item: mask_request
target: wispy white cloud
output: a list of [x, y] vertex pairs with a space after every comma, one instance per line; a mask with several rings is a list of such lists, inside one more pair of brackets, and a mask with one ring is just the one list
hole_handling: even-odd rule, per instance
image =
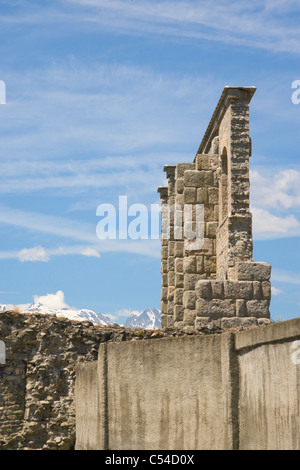
[[64, 292], [60, 290], [59, 290], [54, 294], [49, 294], [49, 293], [43, 296], [34, 295], [34, 303], [36, 304], [40, 303], [46, 306], [51, 309], [57, 309], [64, 308], [68, 307], [68, 306], [65, 301]]
[[294, 285], [300, 285], [300, 274], [299, 272], [295, 272], [283, 269], [278, 269], [274, 268], [276, 269], [272, 269], [271, 282], [276, 281], [284, 283], [286, 283]]
[[[146, 68], [131, 66], [102, 64], [98, 63], [83, 65], [74, 59], [57, 63], [45, 70], [26, 70], [21, 78], [17, 75], [7, 77], [10, 92], [3, 114], [0, 132], [1, 140], [1, 163], [10, 174], [8, 180], [4, 178], [2, 191], [9, 191], [14, 185], [17, 191], [19, 181], [23, 190], [29, 191], [33, 188], [61, 187], [66, 174], [65, 186], [71, 188], [87, 185], [105, 184], [106, 178], [96, 179], [104, 171], [117, 165], [124, 171], [120, 176], [123, 183], [130, 177], [129, 171], [137, 176], [146, 160], [141, 158], [141, 153], [151, 154], [153, 163], [164, 165], [164, 153], [170, 152], [170, 147], [179, 152], [179, 148], [186, 148], [186, 141], [193, 142], [196, 151], [199, 133], [204, 132], [212, 105], [223, 86], [222, 82], [212, 81], [210, 76], [179, 76], [154, 72]], [[57, 172], [53, 173], [55, 159], [58, 166]], [[92, 166], [97, 168], [96, 174], [92, 175]], [[205, 88], [205, 95], [200, 93]], [[197, 115], [197, 120], [192, 118]]]
[[274, 286], [271, 286], [271, 291], [272, 295], [276, 296], [284, 293], [285, 292], [281, 289]]
[[29, 249], [25, 248], [19, 251], [18, 254], [18, 259], [22, 262], [31, 261], [29, 262], [34, 262], [36, 261], [41, 262], [45, 262], [49, 261], [49, 257], [46, 251], [43, 247], [39, 246], [35, 247]]
[[97, 239], [94, 227], [90, 224], [83, 223], [69, 219], [51, 215], [19, 210], [0, 205], [0, 223], [25, 229], [35, 232], [40, 232], [50, 234], [56, 236], [83, 241], [91, 243], [96, 243]]
[[81, 254], [88, 257], [93, 257], [100, 258], [100, 254], [99, 253], [96, 249], [89, 247], [87, 247], [81, 251]]
[[271, 6], [270, 2], [264, 2], [254, 1], [248, 4], [230, 0], [217, 1], [207, 0], [197, 4], [191, 1], [150, 1], [88, 0], [66, 0], [74, 5], [82, 7], [83, 21], [100, 24], [104, 27], [123, 33], [138, 34], [158, 34], [169, 37], [181, 38], [202, 39], [269, 50], [273, 51], [287, 51], [291, 53], [299, 54], [299, 31], [295, 17], [299, 16], [299, 3], [292, 1], [276, 2]]
[[[60, 245], [56, 248], [47, 249], [41, 246], [19, 250], [12, 250], [0, 251], [0, 259], [18, 259], [22, 261], [48, 261], [51, 256], [77, 255], [92, 256], [100, 257], [100, 253], [109, 252], [122, 252], [133, 253], [144, 256], [160, 258], [160, 239], [134, 240], [129, 239], [122, 240], [114, 239], [98, 240], [96, 233], [96, 226], [78, 221], [66, 218], [44, 214], [19, 210], [0, 205], [0, 223], [10, 226], [16, 227], [27, 230], [29, 235], [39, 233], [46, 234], [54, 237], [54, 239], [61, 238], [65, 239], [70, 245]], [[89, 243], [87, 245], [73, 245], [73, 241]]]
[[280, 1], [276, 0], [273, 4], [268, 0], [261, 2], [257, 0], [247, 3], [234, 0], [204, 0], [200, 2], [196, 2], [189, 0], [182, 1], [150, 0], [63, 0], [51, 3], [47, 2], [32, 4], [32, 2], [20, 2], [11, 14], [7, 13], [0, 16], [0, 21], [3, 26], [14, 24], [39, 25], [51, 24], [65, 25], [80, 24], [80, 28], [96, 26], [116, 33], [147, 36], [152, 35], [160, 35], [170, 40], [175, 39], [206, 40], [259, 49], [299, 54], [299, 2], [291, 0]]
[[[300, 235], [300, 222], [292, 215], [288, 215], [284, 217], [280, 217], [275, 215], [264, 209], [260, 208], [252, 207], [253, 221], [253, 231], [255, 235], [267, 234], [267, 236], [274, 236], [278, 235], [283, 236], [295, 236]], [[297, 229], [296, 231], [292, 229]]]
[[250, 172], [251, 186], [251, 199], [253, 204], [266, 208], [282, 208], [280, 209], [300, 208], [300, 172], [292, 168], [282, 170], [274, 174], [273, 172], [269, 171], [267, 176], [263, 175], [256, 170]]
[[300, 172], [292, 168], [275, 172], [270, 169], [266, 175], [256, 170], [250, 172], [251, 198], [251, 211], [253, 215], [253, 231], [256, 239], [267, 239], [300, 236], [300, 222], [298, 216], [300, 209]]

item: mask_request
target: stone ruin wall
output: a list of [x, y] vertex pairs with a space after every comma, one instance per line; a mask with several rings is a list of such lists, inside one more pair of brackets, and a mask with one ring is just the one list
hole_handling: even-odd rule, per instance
[[[164, 166], [169, 186], [157, 188], [160, 194], [162, 211], [161, 268], [162, 277], [161, 300], [162, 326], [175, 326], [181, 328], [187, 326], [197, 327], [205, 322], [225, 317], [270, 318], [269, 307], [271, 295], [271, 266], [263, 262], [255, 262], [252, 257], [252, 216], [250, 210], [249, 160], [251, 153], [251, 140], [249, 134], [249, 104], [255, 91], [255, 87], [225, 87], [207, 129], [193, 162]], [[203, 245], [196, 247], [184, 234], [188, 228], [203, 234]], [[200, 204], [204, 211], [204, 224], [199, 223], [196, 211]], [[189, 219], [184, 216], [189, 210], [194, 215]]]
[[[0, 450], [74, 450], [76, 438], [76, 423], [75, 400], [76, 364], [84, 362], [85, 364], [97, 361], [99, 346], [104, 343], [111, 343], [149, 341], [158, 341], [162, 338], [171, 337], [181, 337], [195, 335], [214, 335], [234, 330], [253, 328], [253, 323], [237, 321], [237, 319], [222, 319], [218, 322], [213, 322], [195, 330], [188, 328], [183, 329], [167, 328], [156, 330], [127, 329], [119, 326], [109, 327], [98, 327], [87, 321], [80, 322], [43, 314], [22, 314], [9, 311], [0, 313]], [[261, 319], [257, 319], [256, 326], [263, 326]]]

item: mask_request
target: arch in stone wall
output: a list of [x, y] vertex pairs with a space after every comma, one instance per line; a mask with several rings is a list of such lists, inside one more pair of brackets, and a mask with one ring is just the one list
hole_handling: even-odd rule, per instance
[[222, 151], [221, 158], [221, 165], [220, 190], [220, 195], [221, 199], [220, 204], [220, 224], [227, 217], [228, 213], [228, 161], [227, 150], [225, 146]]

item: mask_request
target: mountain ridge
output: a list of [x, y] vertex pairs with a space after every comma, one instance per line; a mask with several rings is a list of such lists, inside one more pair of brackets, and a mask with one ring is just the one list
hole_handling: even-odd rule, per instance
[[[40, 302], [36, 303], [26, 304], [19, 306], [8, 304], [0, 304], [0, 311], [11, 310], [17, 310], [21, 313], [37, 313], [53, 315], [54, 316], [67, 318], [74, 321], [89, 321], [95, 325], [104, 326], [113, 326], [115, 322], [107, 315], [101, 313], [97, 313], [89, 309], [75, 309], [77, 308], [67, 306], [58, 308], [52, 308]], [[146, 309], [137, 314], [134, 313], [130, 314], [122, 326], [126, 328], [160, 329], [161, 326], [160, 317], [160, 310], [154, 308], [152, 309]]]

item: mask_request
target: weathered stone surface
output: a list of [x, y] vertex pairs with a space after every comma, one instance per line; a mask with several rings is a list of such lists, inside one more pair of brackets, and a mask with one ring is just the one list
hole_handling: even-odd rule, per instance
[[239, 299], [251, 299], [253, 296], [253, 286], [251, 281], [224, 281], [224, 297], [226, 298]]
[[268, 263], [258, 262], [252, 262], [250, 261], [246, 262], [237, 262], [231, 272], [230, 280], [241, 281], [245, 280], [262, 281], [269, 280], [271, 275], [271, 267]]
[[185, 291], [183, 294], [183, 304], [185, 308], [185, 309], [194, 310], [196, 305], [196, 295], [195, 291]]
[[[270, 317], [269, 307], [271, 296], [270, 276], [271, 268], [269, 264], [253, 261], [252, 220], [250, 204], [249, 160], [251, 149], [249, 131], [249, 104], [255, 91], [254, 87], [226, 87], [223, 92], [194, 159], [194, 163], [178, 163], [176, 167], [167, 165], [165, 169], [168, 181], [167, 191], [159, 187], [162, 208], [176, 206], [181, 208], [181, 218], [177, 219], [176, 232], [174, 228], [174, 217], [171, 213], [169, 232], [170, 238], [161, 253], [162, 289], [167, 285], [180, 289], [176, 298], [180, 306], [183, 301], [186, 313], [195, 311], [194, 300], [195, 292], [200, 308], [201, 300], [207, 301], [201, 307], [210, 314], [196, 312], [199, 315], [207, 316], [212, 314], [216, 321], [223, 316], [235, 316], [242, 318], [250, 315], [260, 318]], [[174, 299], [170, 298], [171, 305], [167, 309], [170, 315], [174, 315]], [[188, 318], [193, 319], [192, 313], [184, 317], [184, 325], [188, 326]], [[199, 280], [212, 282], [194, 288]], [[190, 239], [191, 234], [197, 234], [198, 240], [194, 241]], [[164, 277], [168, 270], [168, 278]], [[190, 303], [187, 296], [191, 296]]]
[[239, 317], [243, 317], [247, 316], [247, 312], [246, 301], [243, 299], [237, 299], [236, 302], [236, 315]]
[[196, 204], [197, 202], [197, 188], [195, 187], [185, 187], [184, 190], [184, 204]]
[[254, 316], [258, 317], [267, 318], [269, 317], [269, 301], [267, 300], [248, 300], [246, 304], [247, 304], [247, 312], [248, 316]]
[[211, 281], [207, 280], [199, 280], [196, 284], [195, 288], [197, 297], [200, 298], [208, 299], [212, 298], [212, 286]]
[[196, 302], [196, 308], [197, 316], [207, 316], [211, 319], [215, 319], [220, 318], [224, 316], [235, 316], [236, 312], [235, 305], [235, 301], [231, 299], [227, 299], [223, 300], [221, 299], [206, 299], [198, 298]]

